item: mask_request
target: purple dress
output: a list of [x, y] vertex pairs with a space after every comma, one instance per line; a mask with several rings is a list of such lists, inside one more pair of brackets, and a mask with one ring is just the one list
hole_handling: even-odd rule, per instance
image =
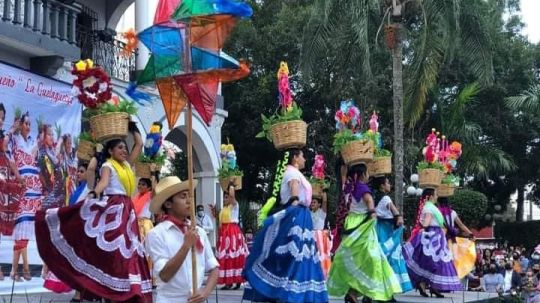
[[444, 230], [442, 228], [444, 225], [441, 213], [429, 200], [424, 207], [421, 214], [421, 221], [429, 212], [433, 217], [429, 226], [422, 231], [414, 235], [403, 247], [403, 255], [405, 259], [409, 275], [414, 286], [417, 287], [422, 282], [434, 289], [440, 291], [448, 291], [461, 290], [462, 286], [459, 279], [454, 265], [451, 251], [449, 250]]

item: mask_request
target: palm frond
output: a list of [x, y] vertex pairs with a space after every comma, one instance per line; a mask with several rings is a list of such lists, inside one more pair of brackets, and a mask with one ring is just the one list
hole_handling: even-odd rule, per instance
[[510, 156], [503, 151], [494, 147], [482, 144], [470, 144], [465, 147], [461, 158], [462, 165], [461, 170], [478, 178], [484, 180], [494, 176], [498, 176], [506, 174], [515, 170], [516, 166]]
[[523, 92], [519, 95], [506, 98], [505, 102], [508, 107], [513, 110], [520, 110], [529, 112], [534, 113], [540, 113], [540, 84], [535, 84], [527, 90]]

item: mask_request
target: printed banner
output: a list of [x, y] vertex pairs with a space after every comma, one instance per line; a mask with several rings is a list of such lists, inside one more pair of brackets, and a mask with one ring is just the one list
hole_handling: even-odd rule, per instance
[[[77, 161], [74, 140], [80, 135], [82, 107], [72, 95], [72, 85], [40, 76], [5, 64], [0, 64], [0, 217], [0, 263], [12, 264], [13, 254], [21, 257], [15, 262], [35, 264], [41, 263], [35, 244], [34, 222], [36, 211], [66, 205], [67, 199], [76, 186]], [[21, 266], [16, 270], [22, 278], [25, 270]]]

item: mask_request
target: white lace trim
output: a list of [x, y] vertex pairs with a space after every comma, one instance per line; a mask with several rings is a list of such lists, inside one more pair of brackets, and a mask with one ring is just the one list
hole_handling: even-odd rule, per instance
[[99, 284], [100, 284], [115, 291], [124, 292], [131, 291], [131, 285], [135, 285], [140, 284], [142, 294], [143, 293], [152, 293], [152, 280], [141, 280], [141, 276], [138, 274], [136, 275], [130, 274], [128, 279], [113, 277], [100, 269], [88, 263], [84, 260], [78, 257], [73, 247], [69, 245], [63, 236], [60, 231], [60, 223], [58, 215], [58, 208], [46, 210], [45, 220], [48, 226], [52, 244], [58, 251], [70, 264], [76, 271], [90, 278]]
[[[131, 210], [125, 232], [120, 235], [111, 241], [106, 241], [105, 236], [106, 232], [117, 229], [122, 223], [122, 215], [124, 207], [123, 203], [107, 206], [108, 197], [103, 200], [93, 199], [85, 200], [80, 210], [81, 217], [85, 223], [84, 228], [85, 233], [88, 237], [95, 238], [98, 247], [105, 251], [112, 252], [118, 249], [124, 258], [128, 259], [132, 257], [135, 251], [140, 257], [144, 257], [144, 248], [137, 234], [130, 228], [137, 220], [135, 212]], [[100, 213], [96, 210], [90, 210], [95, 205], [103, 208], [106, 207], [105, 211]], [[125, 235], [126, 233], [131, 243], [131, 247], [127, 248]], [[110, 215], [114, 215], [114, 220], [108, 223], [105, 221]], [[94, 225], [97, 216], [97, 225]]]
[[300, 293], [304, 293], [310, 291], [319, 293], [326, 292], [327, 287], [325, 281], [320, 281], [310, 280], [301, 282], [293, 280], [289, 280], [289, 277], [280, 277], [273, 274], [267, 270], [260, 264], [254, 264], [253, 271], [257, 277], [266, 283], [275, 288], [279, 288], [284, 289], [289, 292]]
[[[420, 240], [422, 247], [423, 252], [426, 256], [430, 256], [433, 261], [437, 262], [441, 261], [446, 263], [452, 261], [453, 257], [451, 251], [444, 247], [441, 247], [441, 234], [434, 231], [423, 231], [420, 235]], [[443, 241], [447, 241], [444, 238]], [[439, 253], [436, 252], [439, 251]]]
[[229, 259], [234, 259], [240, 256], [247, 256], [249, 253], [247, 246], [242, 234], [239, 234], [235, 237], [224, 237], [224, 244], [218, 248], [217, 257], [219, 260], [224, 258]]
[[237, 277], [242, 276], [243, 267], [238, 269], [232, 269], [224, 270], [220, 269], [219, 272], [219, 276], [220, 278], [233, 277]]
[[316, 263], [320, 262], [320, 258], [315, 244], [310, 245], [306, 244], [302, 245], [302, 250], [300, 251], [293, 240], [284, 245], [278, 246], [275, 251], [277, 253], [282, 255], [289, 253], [294, 257], [296, 262], [301, 262], [305, 259], [308, 260], [312, 259]]
[[295, 236], [299, 237], [301, 241], [312, 240], [314, 239], [313, 231], [307, 229], [303, 229], [299, 226], [297, 225], [292, 228], [291, 228], [288, 234], [288, 236]]

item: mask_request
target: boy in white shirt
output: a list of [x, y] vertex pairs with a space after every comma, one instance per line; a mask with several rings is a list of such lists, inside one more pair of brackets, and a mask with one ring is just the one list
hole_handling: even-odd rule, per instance
[[[165, 177], [157, 184], [154, 197], [150, 205], [151, 212], [158, 214], [164, 214], [163, 221], [149, 232], [145, 241], [146, 250], [154, 263], [153, 273], [157, 281], [157, 294], [156, 302], [163, 303], [202, 303], [207, 299], [216, 285], [218, 277], [218, 268], [219, 264], [213, 254], [211, 246], [204, 230], [199, 227], [193, 227], [188, 219], [191, 213], [191, 207], [195, 207], [189, 194], [188, 181], [183, 182], [177, 177]], [[192, 269], [191, 256], [192, 248], [196, 250], [198, 292], [192, 293]], [[205, 286], [201, 288], [205, 272], [210, 272]], [[193, 179], [193, 187], [197, 187], [197, 181]]]

